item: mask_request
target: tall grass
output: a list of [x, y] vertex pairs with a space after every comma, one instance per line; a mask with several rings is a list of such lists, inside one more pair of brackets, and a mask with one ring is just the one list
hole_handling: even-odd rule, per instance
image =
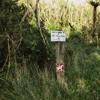
[[[7, 80], [3, 78], [0, 78], [0, 100], [100, 100], [100, 50], [92, 47], [93, 46], [86, 46], [85, 44], [81, 43], [77, 44], [79, 43], [71, 42], [73, 43], [68, 43], [66, 48], [66, 64], [65, 69], [64, 84], [60, 84], [57, 80], [55, 75], [53, 72], [49, 72], [46, 68], [44, 71], [39, 71], [36, 66], [32, 68], [34, 69], [30, 71], [29, 68], [31, 66], [28, 66], [28, 70], [26, 67], [24, 67], [20, 69], [16, 69], [16, 74], [14, 78], [11, 78], [11, 77]], [[71, 55], [70, 53], [71, 51]]]

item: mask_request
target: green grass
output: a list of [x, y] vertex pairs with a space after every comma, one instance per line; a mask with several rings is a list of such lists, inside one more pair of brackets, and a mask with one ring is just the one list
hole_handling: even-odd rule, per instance
[[83, 44], [79, 43], [68, 43], [66, 49], [66, 55], [65, 59], [66, 63], [65, 69], [64, 84], [60, 84], [56, 79], [55, 74], [52, 72], [48, 72], [45, 68], [45, 71], [43, 72], [39, 71], [36, 69], [30, 72], [27, 68], [21, 69], [16, 71], [16, 77], [7, 79], [1, 77], [0, 80], [0, 100], [100, 100], [100, 49], [96, 49], [95, 47], [86, 45], [82, 43]]

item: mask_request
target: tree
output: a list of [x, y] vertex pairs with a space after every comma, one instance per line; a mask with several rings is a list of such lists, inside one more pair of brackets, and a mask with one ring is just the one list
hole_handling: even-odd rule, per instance
[[95, 35], [96, 27], [96, 18], [97, 12], [97, 8], [100, 4], [100, 0], [89, 0], [89, 2], [93, 7], [93, 31], [92, 35], [94, 36]]

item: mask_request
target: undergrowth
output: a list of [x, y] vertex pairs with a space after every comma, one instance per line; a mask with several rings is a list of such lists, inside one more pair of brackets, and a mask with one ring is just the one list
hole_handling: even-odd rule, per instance
[[29, 68], [31, 66], [25, 67], [24, 67], [21, 69], [16, 69], [16, 74], [13, 78], [11, 77], [7, 78], [9, 79], [5, 79], [5, 77], [1, 77], [4, 75], [0, 75], [0, 100], [100, 100], [100, 49], [97, 49], [91, 46], [89, 46], [79, 43], [73, 45], [73, 43], [68, 43], [66, 48], [65, 63], [65, 70], [64, 83], [65, 85], [60, 84], [57, 80], [55, 75], [52, 71], [48, 71], [46, 68], [44, 71], [39, 71], [35, 65], [33, 68], [34, 69], [30, 71]]

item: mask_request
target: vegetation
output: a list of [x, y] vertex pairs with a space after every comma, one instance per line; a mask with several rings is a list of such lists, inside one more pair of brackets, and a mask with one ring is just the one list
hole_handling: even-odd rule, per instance
[[[79, 5], [71, 3], [71, 2], [63, 0], [49, 0], [49, 4], [43, 0], [0, 0], [0, 58], [0, 100], [100, 100], [100, 5], [100, 0], [88, 0], [86, 4]], [[55, 68], [56, 57], [55, 56], [55, 43], [50, 42], [50, 31], [55, 29], [62, 30], [66, 33], [67, 37], [65, 44], [65, 51], [64, 55], [65, 61], [65, 67], [64, 80], [63, 85], [58, 82], [56, 77]], [[91, 11], [93, 7], [93, 12]]]

